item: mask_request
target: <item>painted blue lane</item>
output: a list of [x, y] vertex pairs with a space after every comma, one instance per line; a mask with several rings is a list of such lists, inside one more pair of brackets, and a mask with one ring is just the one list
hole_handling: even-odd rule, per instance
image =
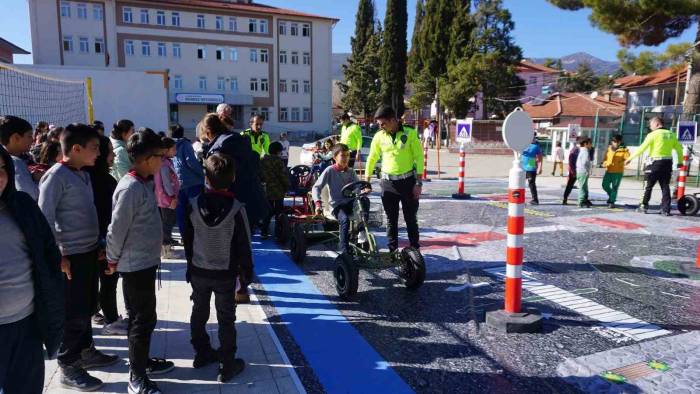
[[412, 393], [413, 391], [332, 304], [313, 284], [288, 256], [271, 241], [254, 242], [255, 271], [276, 310], [326, 391], [330, 393]]

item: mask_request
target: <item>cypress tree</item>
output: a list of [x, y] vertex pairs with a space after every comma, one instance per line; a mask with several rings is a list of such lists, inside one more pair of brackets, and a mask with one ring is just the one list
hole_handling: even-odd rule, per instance
[[420, 41], [420, 34], [422, 27], [423, 19], [425, 15], [425, 5], [423, 0], [417, 0], [416, 3], [414, 26], [411, 43], [411, 49], [409, 52], [407, 62], [407, 78], [408, 82], [412, 83], [416, 82], [423, 67], [423, 63], [417, 49], [423, 44]]
[[404, 97], [406, 78], [407, 54], [407, 7], [406, 0], [388, 0], [384, 24], [384, 33], [382, 46], [381, 67], [381, 95], [382, 103], [393, 107], [399, 117], [404, 113]]

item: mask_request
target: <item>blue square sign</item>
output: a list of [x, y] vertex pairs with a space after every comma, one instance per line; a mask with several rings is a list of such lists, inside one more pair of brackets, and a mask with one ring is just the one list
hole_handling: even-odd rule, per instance
[[697, 132], [697, 122], [689, 121], [681, 121], [678, 125], [677, 133], [679, 142], [682, 144], [687, 144], [691, 145], [696, 142]]
[[466, 119], [458, 119], [456, 125], [456, 137], [457, 141], [465, 143], [470, 142], [472, 134], [473, 118], [468, 118]]

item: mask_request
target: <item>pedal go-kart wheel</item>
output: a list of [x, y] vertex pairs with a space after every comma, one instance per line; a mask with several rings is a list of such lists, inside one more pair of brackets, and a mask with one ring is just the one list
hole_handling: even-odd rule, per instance
[[290, 242], [290, 252], [292, 259], [295, 263], [299, 264], [303, 263], [306, 255], [307, 245], [306, 239], [303, 227], [297, 223], [293, 228], [291, 237]]
[[283, 213], [281, 213], [275, 216], [275, 233], [274, 233], [277, 243], [282, 245], [286, 244], [289, 239], [291, 231], [290, 229], [289, 222], [287, 215]]
[[340, 297], [345, 300], [350, 300], [356, 295], [359, 281], [359, 272], [352, 260], [350, 255], [343, 253], [336, 258], [336, 267], [334, 271], [334, 275], [336, 284], [336, 289]]
[[400, 267], [401, 277], [407, 289], [413, 290], [418, 288], [423, 284], [426, 273], [424, 258], [418, 250], [412, 247], [408, 247], [401, 250], [402, 266]]
[[700, 209], [700, 201], [698, 201], [698, 198], [692, 195], [685, 195], [678, 200], [677, 205], [679, 212], [683, 215], [687, 215], [692, 216], [696, 214]]

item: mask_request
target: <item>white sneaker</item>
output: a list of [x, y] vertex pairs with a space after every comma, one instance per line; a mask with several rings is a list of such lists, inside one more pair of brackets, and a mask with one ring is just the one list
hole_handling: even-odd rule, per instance
[[111, 323], [104, 326], [103, 325], [102, 331], [102, 335], [106, 335], [125, 336], [127, 335], [127, 329], [125, 328], [121, 325], [119, 320], [116, 321]]
[[362, 244], [363, 243], [367, 242], [367, 238], [365, 230], [361, 230], [358, 234], [358, 243]]

